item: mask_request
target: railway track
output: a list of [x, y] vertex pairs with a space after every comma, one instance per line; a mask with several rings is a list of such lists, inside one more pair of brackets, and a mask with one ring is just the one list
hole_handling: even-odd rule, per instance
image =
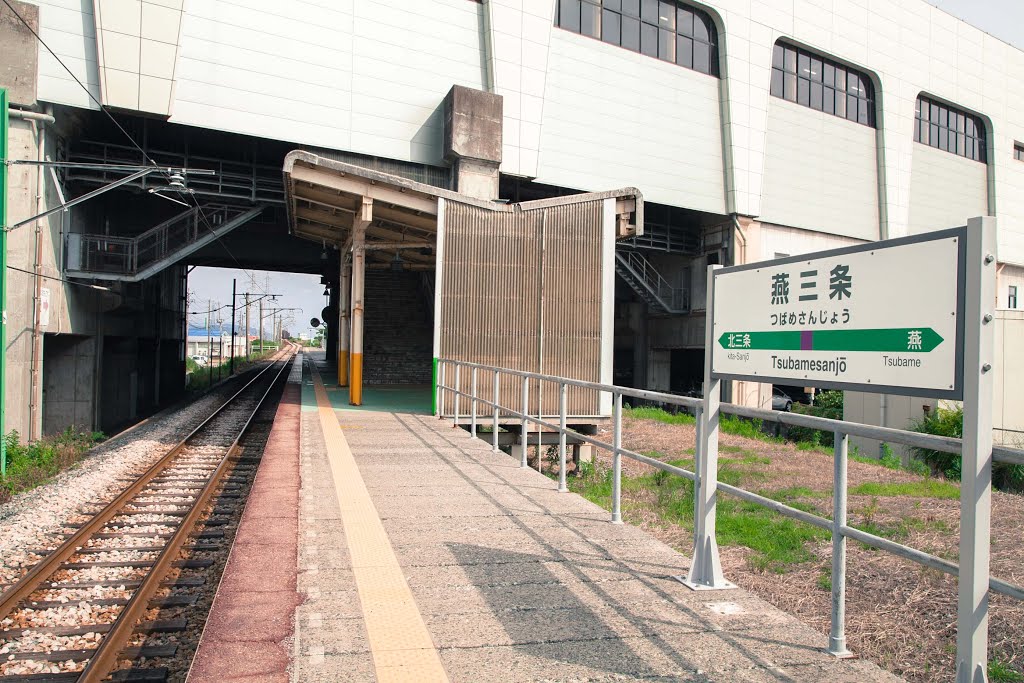
[[163, 681], [168, 671], [143, 665], [124, 669], [126, 661], [144, 661], [174, 657], [175, 644], [147, 645], [143, 640], [147, 634], [183, 631], [184, 619], [159, 619], [161, 609], [190, 606], [197, 598], [179, 590], [198, 584], [177, 570], [212, 565], [212, 560], [180, 558], [182, 554], [220, 549], [218, 525], [224, 524], [226, 511], [210, 506], [216, 493], [218, 500], [238, 499], [240, 482], [255, 470], [256, 462], [240, 463], [237, 457], [241, 441], [278, 382], [286, 376], [294, 354], [290, 350], [258, 373], [140, 476], [128, 483], [118, 496], [92, 515], [57, 547], [47, 552], [35, 566], [0, 595], [0, 683], [83, 681]]

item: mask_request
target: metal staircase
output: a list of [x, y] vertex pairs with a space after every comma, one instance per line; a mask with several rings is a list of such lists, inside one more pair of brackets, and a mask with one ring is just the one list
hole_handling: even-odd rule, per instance
[[616, 250], [616, 272], [624, 279], [651, 308], [667, 314], [683, 314], [689, 311], [689, 294], [688, 289], [673, 287], [640, 252], [629, 250]]
[[66, 236], [66, 276], [130, 282], [136, 282], [148, 278], [256, 217], [265, 207], [238, 207], [215, 205], [191, 208], [139, 235], [132, 237], [70, 233]]

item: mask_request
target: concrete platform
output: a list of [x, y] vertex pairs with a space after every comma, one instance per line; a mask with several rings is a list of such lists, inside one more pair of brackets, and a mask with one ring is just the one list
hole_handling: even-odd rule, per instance
[[696, 594], [670, 577], [687, 572], [688, 559], [635, 527], [610, 524], [608, 513], [574, 494], [558, 493], [552, 481], [431, 416], [404, 413], [339, 410], [335, 397], [313, 385], [319, 374], [307, 365], [302, 396], [297, 588], [303, 601], [295, 613], [290, 676], [293, 681], [449, 680], [454, 681], [603, 681], [640, 680], [745, 682], [792, 681], [882, 682], [900, 680], [866, 661], [834, 659], [822, 650], [827, 638], [742, 589]]
[[289, 679], [290, 649], [295, 611], [300, 599], [296, 589], [298, 566], [299, 446], [302, 354], [296, 359], [281, 399], [262, 459], [234, 539], [230, 554], [187, 679], [189, 683], [286, 683]]
[[609, 524], [607, 512], [573, 494], [558, 494], [551, 479], [519, 467], [516, 460], [430, 416], [385, 411], [348, 411], [328, 389], [308, 356], [304, 369], [293, 371], [189, 678], [192, 683], [239, 681], [603, 681], [642, 680], [750, 682], [876, 682], [900, 680], [864, 661], [834, 659], [822, 651], [825, 637], [742, 589], [696, 594], [670, 577], [687, 571], [687, 559], [635, 527]]

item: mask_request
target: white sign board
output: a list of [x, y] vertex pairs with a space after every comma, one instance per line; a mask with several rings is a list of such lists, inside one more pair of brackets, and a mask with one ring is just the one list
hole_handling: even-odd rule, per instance
[[965, 229], [961, 228], [848, 248], [728, 268], [714, 270], [712, 373], [714, 377], [956, 399], [962, 398]]
[[51, 293], [49, 288], [44, 287], [40, 289], [40, 296], [39, 323], [40, 327], [46, 327], [49, 325], [50, 317], [50, 295]]

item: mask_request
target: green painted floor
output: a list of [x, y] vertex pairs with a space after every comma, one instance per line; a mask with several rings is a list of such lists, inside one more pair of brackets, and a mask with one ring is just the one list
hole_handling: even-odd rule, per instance
[[[428, 415], [432, 414], [433, 388], [429, 385], [368, 385], [363, 387], [363, 399], [361, 407], [349, 405], [349, 391], [347, 387], [338, 387], [336, 369], [334, 365], [325, 363], [323, 352], [307, 352], [308, 358], [316, 364], [325, 385], [330, 401], [335, 409], [341, 411], [371, 411]], [[308, 368], [303, 367], [303, 410], [316, 410], [316, 401]]]
[[[364, 386], [362, 406], [353, 406], [349, 404], [349, 391], [347, 387], [332, 386], [327, 383], [328, 377], [324, 376], [328, 397], [336, 410], [371, 411], [430, 415], [432, 411], [432, 388], [428, 385], [388, 385]], [[337, 383], [332, 375], [329, 381]]]

